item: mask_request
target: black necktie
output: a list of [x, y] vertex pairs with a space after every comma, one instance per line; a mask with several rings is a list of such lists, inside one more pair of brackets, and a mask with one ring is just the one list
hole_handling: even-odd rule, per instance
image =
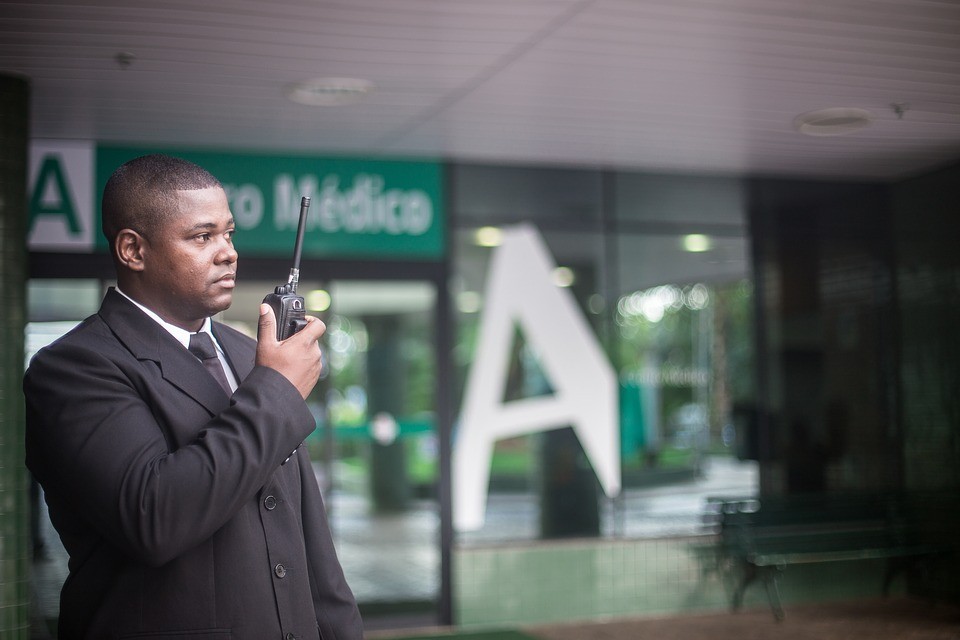
[[232, 395], [232, 390], [219, 359], [216, 348], [210, 335], [204, 332], [195, 333], [190, 336], [189, 348], [190, 352], [200, 359], [207, 370], [219, 383], [228, 396]]

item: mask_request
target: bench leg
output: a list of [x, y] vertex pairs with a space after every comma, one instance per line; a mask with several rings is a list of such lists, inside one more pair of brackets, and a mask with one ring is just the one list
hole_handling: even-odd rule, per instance
[[778, 622], [783, 620], [785, 616], [782, 605], [779, 587], [779, 578], [783, 571], [783, 565], [759, 567], [749, 562], [743, 562], [741, 566], [742, 570], [742, 579], [734, 592], [732, 600], [732, 610], [736, 611], [741, 608], [746, 589], [751, 583], [759, 577], [762, 579], [774, 617]]
[[930, 572], [930, 560], [936, 556], [930, 555], [922, 555], [920, 556], [892, 557], [887, 559], [887, 563], [882, 592], [884, 597], [889, 596], [890, 589], [894, 580], [898, 575], [906, 572], [914, 568], [918, 568], [921, 572], [921, 578], [923, 586], [927, 586], [929, 581], [928, 577]]
[[742, 576], [740, 582], [736, 587], [732, 599], [732, 611], [738, 611], [742, 605], [744, 595], [747, 588], [756, 578], [758, 570], [756, 566], [747, 562], [740, 563]]
[[772, 612], [777, 622], [781, 622], [785, 618], [779, 587], [779, 579], [783, 571], [783, 565], [778, 565], [774, 567], [764, 567], [763, 575], [764, 583]]
[[892, 582], [898, 574], [903, 572], [908, 568], [909, 564], [901, 558], [894, 558], [892, 557], [887, 559], [887, 564], [883, 584], [882, 593], [884, 597], [888, 596]]

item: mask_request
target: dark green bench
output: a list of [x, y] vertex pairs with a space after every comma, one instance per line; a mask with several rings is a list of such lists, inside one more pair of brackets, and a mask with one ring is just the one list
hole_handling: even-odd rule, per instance
[[922, 543], [909, 515], [908, 505], [901, 497], [879, 494], [810, 495], [754, 498], [709, 498], [707, 517], [715, 523], [718, 534], [717, 560], [741, 575], [732, 595], [732, 608], [737, 611], [741, 607], [746, 588], [757, 579], [763, 582], [773, 614], [778, 621], [784, 618], [778, 580], [788, 565], [873, 559], [886, 559], [887, 566], [882, 587], [885, 596], [895, 576], [913, 565], [946, 551], [944, 546]]

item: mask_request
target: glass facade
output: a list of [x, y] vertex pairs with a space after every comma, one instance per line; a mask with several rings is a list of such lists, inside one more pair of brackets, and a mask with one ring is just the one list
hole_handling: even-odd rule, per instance
[[[748, 264], [743, 182], [735, 179], [643, 175], [562, 169], [458, 165], [453, 167], [454, 285], [458, 333], [454, 359], [460, 388], [477, 357], [475, 342], [491, 253], [496, 251], [496, 234], [491, 230], [524, 221], [535, 224], [556, 264], [555, 283], [570, 293], [615, 368], [620, 388], [621, 461], [624, 490], [616, 499], [604, 497], [575, 434], [562, 424], [549, 431], [500, 440], [495, 447], [485, 525], [481, 530], [464, 532], [457, 540], [466, 545], [564, 537], [654, 537], [700, 534], [703, 495], [712, 490], [711, 464], [737, 483], [722, 490], [756, 491], [756, 464], [739, 460], [733, 408], [752, 401], [752, 288]], [[548, 372], [518, 325], [503, 397], [504, 402], [553, 393]]]
[[[956, 426], [950, 382], [958, 360], [951, 357], [957, 262], [949, 241], [947, 216], [956, 169], [896, 185], [833, 183], [646, 174], [560, 167], [519, 167], [455, 164], [446, 167], [447, 257], [437, 262], [354, 260], [308, 262], [302, 273], [325, 275], [299, 285], [311, 311], [325, 319], [327, 372], [311, 399], [318, 425], [309, 445], [348, 578], [372, 627], [387, 615], [472, 625], [717, 609], [726, 607], [724, 587], [701, 555], [712, 531], [701, 516], [710, 497], [814, 492], [934, 490], [929, 531], [946, 538], [957, 530], [942, 492], [956, 487]], [[482, 528], [456, 531], [449, 524], [450, 442], [457, 439], [469, 373], [488, 355], [477, 348], [482, 318], [490, 294], [490, 268], [504, 232], [519, 224], [532, 224], [553, 262], [548, 283], [568, 296], [615, 373], [622, 491], [607, 497], [573, 424], [562, 422], [495, 442]], [[84, 257], [58, 256], [32, 284], [27, 352], [95, 309], [108, 279], [56, 280], [90, 272]], [[555, 397], [558, 373], [525, 324], [516, 322], [504, 356], [508, 365], [497, 395], [503, 404]], [[286, 273], [285, 257], [247, 261], [232, 307], [221, 319], [254, 335], [256, 304]], [[870, 595], [882, 565], [870, 566], [857, 575], [834, 571], [825, 592], [822, 572], [792, 571], [785, 599]], [[55, 565], [40, 576], [55, 583]], [[946, 578], [939, 589], [960, 591]]]
[[[449, 168], [450, 236], [450, 295], [455, 331], [450, 385], [455, 415], [459, 413], [466, 376], [477, 359], [476, 338], [497, 234], [512, 225], [532, 222], [556, 265], [549, 282], [571, 296], [617, 375], [624, 491], [613, 499], [604, 495], [581, 444], [569, 424], [495, 443], [485, 524], [481, 530], [457, 532], [449, 542], [456, 548], [505, 547], [523, 541], [571, 538], [648, 539], [701, 534], [702, 497], [714, 490], [754, 492], [757, 476], [754, 462], [739, 460], [732, 410], [739, 395], [749, 394], [750, 292], [739, 181], [624, 175], [587, 170], [456, 165]], [[333, 270], [305, 263], [302, 273], [332, 273], [331, 279], [299, 283], [310, 310], [325, 319], [327, 372], [311, 399], [319, 428], [308, 441], [348, 577], [367, 616], [399, 612], [435, 616], [441, 595], [441, 450], [437, 419], [437, 288], [433, 281], [377, 271], [377, 264], [345, 261]], [[76, 320], [95, 310], [107, 281], [43, 280], [32, 284], [32, 320]], [[504, 402], [552, 394], [551, 374], [519, 325], [509, 352], [510, 372], [502, 390]], [[244, 268], [232, 306], [220, 319], [254, 336], [256, 304], [277, 283], [267, 279], [264, 263]], [[36, 324], [36, 342], [42, 329], [66, 329], [68, 325]]]
[[891, 268], [893, 257], [889, 228], [890, 216], [886, 187], [867, 184], [830, 185], [795, 182], [755, 183], [752, 195], [756, 208], [753, 223], [758, 276], [757, 288], [766, 321], [762, 344], [763, 389], [758, 410], [765, 438], [759, 443], [764, 472], [763, 489], [770, 494], [898, 489], [902, 487], [898, 439], [895, 321], [895, 296]]
[[[307, 442], [327, 507], [333, 533], [347, 578], [367, 616], [389, 611], [434, 612], [439, 595], [440, 558], [437, 495], [439, 452], [436, 420], [435, 319], [436, 293], [434, 283], [414, 280], [302, 280], [298, 290], [304, 297], [309, 313], [322, 318], [328, 327], [323, 340], [326, 371], [308, 401], [317, 419], [317, 429]], [[255, 327], [249, 324], [260, 300], [276, 283], [247, 281], [238, 285], [231, 308], [222, 314], [222, 320], [255, 336]], [[308, 266], [302, 272], [316, 272]]]
[[[24, 369], [37, 351], [66, 333], [88, 316], [96, 312], [104, 291], [105, 283], [97, 279], [73, 279], [59, 278], [29, 280], [27, 288], [27, 322], [24, 333]], [[36, 635], [42, 637], [46, 634], [55, 632], [58, 613], [60, 589], [68, 574], [66, 553], [61, 544], [57, 533], [50, 523], [40, 485], [27, 474], [29, 481], [30, 539], [33, 555], [30, 574], [33, 597], [31, 613]], [[22, 467], [22, 449], [17, 463]]]

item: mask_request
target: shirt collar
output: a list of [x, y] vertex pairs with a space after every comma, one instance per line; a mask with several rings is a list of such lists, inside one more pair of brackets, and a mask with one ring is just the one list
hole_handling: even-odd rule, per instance
[[[172, 336], [186, 348], [188, 348], [191, 332], [169, 323], [165, 321], [157, 314], [132, 298], [116, 287], [116, 291], [128, 299], [162, 327], [168, 331]], [[213, 337], [211, 320], [208, 316], [204, 321], [202, 326], [199, 331], [207, 333]], [[214, 344], [220, 347], [214, 337]]]

